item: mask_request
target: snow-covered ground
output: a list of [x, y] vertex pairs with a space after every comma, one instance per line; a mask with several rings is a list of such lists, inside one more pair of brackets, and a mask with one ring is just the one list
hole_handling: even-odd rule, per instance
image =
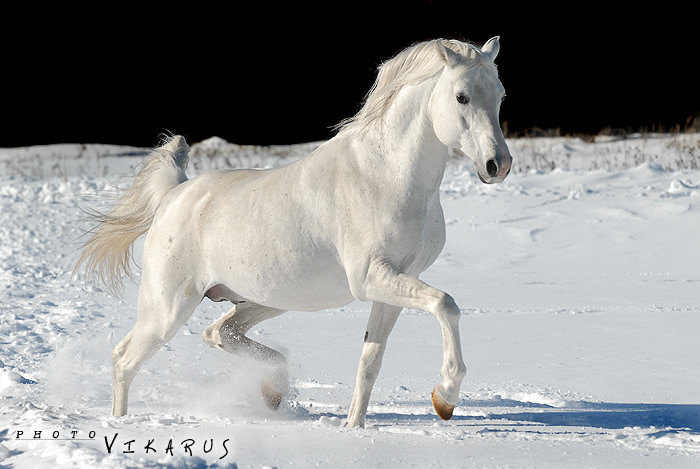
[[[700, 169], [700, 134], [605, 137], [589, 143], [575, 138], [512, 139], [508, 142], [515, 157], [514, 173], [502, 185], [486, 186], [477, 181], [469, 164], [456, 160], [450, 165], [441, 190], [449, 237], [442, 256], [422, 278], [452, 294], [462, 309], [461, 330], [468, 371], [454, 418], [446, 423], [434, 416], [429, 393], [438, 381], [442, 350], [439, 326], [431, 314], [405, 310], [391, 336], [383, 367], [373, 392], [366, 430], [343, 428], [370, 307], [365, 302], [319, 313], [292, 312], [261, 324], [251, 335], [288, 355], [293, 389], [278, 413], [266, 410], [259, 395], [256, 365], [204, 346], [199, 334], [228, 308], [205, 300], [179, 334], [146, 365], [132, 385], [130, 413], [122, 418], [111, 417], [111, 348], [134, 325], [136, 286], [130, 285], [121, 301], [71, 275], [83, 225], [81, 206], [106, 206], [100, 195], [124, 184], [145, 149], [104, 145], [62, 145], [0, 150], [0, 467], [306, 467], [319, 465], [329, 467], [700, 467]], [[311, 151], [318, 143], [273, 147], [238, 146], [213, 138], [193, 146], [190, 177], [215, 168], [285, 164]]]

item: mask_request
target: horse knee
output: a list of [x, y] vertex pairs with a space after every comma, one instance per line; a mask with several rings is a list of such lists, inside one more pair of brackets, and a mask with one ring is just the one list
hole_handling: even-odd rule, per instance
[[370, 344], [366, 344], [363, 350], [363, 352], [360, 358], [359, 370], [360, 376], [364, 381], [375, 382], [380, 370], [385, 347], [381, 345]]
[[360, 380], [365, 383], [373, 384], [376, 380], [379, 374], [379, 370], [378, 367], [362, 367], [359, 373]]
[[433, 313], [443, 313], [449, 316], [460, 316], [460, 311], [454, 299], [448, 294], [444, 292], [440, 292], [441, 294], [437, 297], [433, 307]]

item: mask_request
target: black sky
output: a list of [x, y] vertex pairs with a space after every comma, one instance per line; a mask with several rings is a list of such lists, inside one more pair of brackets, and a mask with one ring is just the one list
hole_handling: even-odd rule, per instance
[[191, 143], [215, 135], [236, 143], [281, 144], [327, 139], [332, 135], [331, 126], [355, 113], [374, 79], [377, 65], [411, 43], [438, 37], [453, 37], [481, 43], [500, 34], [502, 49], [497, 61], [508, 96], [500, 115], [510, 131], [559, 128], [564, 132], [595, 132], [608, 127], [626, 130], [681, 124], [700, 113], [697, 85], [698, 29], [691, 13], [671, 4], [648, 10], [638, 5], [551, 7], [532, 3], [519, 10], [498, 3], [474, 7], [464, 1], [429, 1], [363, 4], [326, 2], [314, 7], [290, 2], [282, 9], [272, 2], [229, 4], [226, 8], [194, 3], [173, 9], [172, 3], [158, 8], [124, 4], [101, 4], [100, 9], [71, 11], [63, 7], [5, 13], [0, 31], [1, 68], [0, 147], [68, 142], [110, 143], [152, 146], [162, 131], [184, 134]]

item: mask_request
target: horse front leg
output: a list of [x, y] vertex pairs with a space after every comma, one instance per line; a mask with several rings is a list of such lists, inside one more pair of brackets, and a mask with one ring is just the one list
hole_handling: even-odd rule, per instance
[[384, 261], [377, 261], [370, 264], [359, 294], [359, 299], [376, 301], [400, 307], [421, 309], [434, 315], [440, 323], [443, 341], [443, 361], [441, 370], [442, 380], [433, 390], [431, 399], [438, 416], [448, 421], [452, 416], [455, 405], [458, 399], [460, 386], [466, 372], [466, 368], [462, 356], [459, 327], [460, 310], [450, 295], [426, 284], [417, 278], [398, 271], [393, 265]]
[[347, 427], [364, 427], [369, 398], [380, 368], [388, 337], [403, 308], [375, 302], [372, 308], [365, 335], [363, 348], [358, 369], [353, 397], [346, 423]]

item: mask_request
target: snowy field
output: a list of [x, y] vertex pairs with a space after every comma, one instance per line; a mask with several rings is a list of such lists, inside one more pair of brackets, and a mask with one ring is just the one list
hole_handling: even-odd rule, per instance
[[[250, 337], [283, 351], [289, 359], [292, 391], [278, 413], [267, 410], [258, 393], [258, 366], [205, 346], [199, 334], [228, 308], [205, 300], [176, 337], [146, 364], [131, 388], [129, 415], [111, 418], [111, 349], [135, 323], [136, 285], [130, 285], [120, 300], [71, 275], [76, 258], [83, 206], [106, 207], [99, 195], [124, 185], [146, 149], [105, 145], [53, 145], [0, 151], [0, 467], [422, 467], [700, 467], [700, 134], [601, 137], [590, 143], [574, 138], [513, 139], [508, 142], [515, 159], [513, 173], [502, 185], [488, 186], [477, 181], [470, 164], [456, 159], [449, 166], [441, 189], [449, 239], [441, 256], [422, 279], [452, 294], [462, 309], [461, 328], [467, 373], [453, 420], [443, 423], [433, 412], [429, 394], [438, 380], [443, 348], [436, 318], [422, 311], [406, 310], [393, 331], [369, 407], [367, 430], [342, 427], [347, 413], [370, 306], [364, 302], [318, 313], [292, 312], [259, 325]], [[214, 138], [193, 145], [189, 177], [215, 168], [283, 165], [313, 150], [319, 143], [273, 147], [239, 146]]]

